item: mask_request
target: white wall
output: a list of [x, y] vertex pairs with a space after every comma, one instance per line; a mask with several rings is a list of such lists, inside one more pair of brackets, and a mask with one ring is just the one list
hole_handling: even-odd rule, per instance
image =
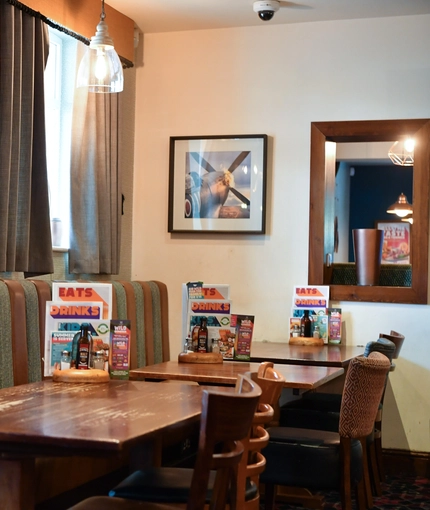
[[[181, 283], [193, 280], [230, 284], [234, 311], [256, 314], [255, 340], [286, 341], [293, 284], [307, 284], [310, 122], [315, 121], [430, 117], [430, 30], [430, 16], [411, 17], [272, 26], [268, 23], [257, 27], [206, 31], [195, 31], [146, 35], [143, 42], [144, 62], [137, 70], [132, 277], [136, 279], [158, 279], [164, 281], [169, 288], [171, 356], [174, 360], [181, 346]], [[169, 136], [254, 133], [270, 135], [267, 201], [267, 234], [263, 236], [191, 235], [170, 235], [167, 230]], [[362, 345], [378, 338], [378, 333], [396, 329], [407, 336], [395, 373], [391, 374], [384, 421], [384, 447], [430, 452], [429, 422], [430, 410], [430, 341], [427, 334], [430, 312], [429, 306], [391, 305], [341, 302], [346, 324], [346, 343]]]

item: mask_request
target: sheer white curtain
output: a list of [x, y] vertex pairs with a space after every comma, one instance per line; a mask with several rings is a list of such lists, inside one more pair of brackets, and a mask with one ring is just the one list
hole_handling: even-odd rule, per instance
[[16, 2], [1, 0], [0, 5], [0, 272], [23, 272], [28, 274], [44, 274], [53, 272], [53, 264], [50, 226], [46, 156], [44, 104], [44, 70], [48, 54], [49, 41], [46, 26], [42, 20], [20, 9], [25, 7]]
[[[119, 270], [121, 200], [120, 170], [118, 164], [120, 104], [120, 95], [116, 93], [110, 94], [89, 93], [85, 88], [77, 88], [75, 92], [73, 114], [71, 160], [71, 227], [69, 269], [70, 273], [85, 274], [118, 274]], [[79, 43], [77, 62], [79, 63], [85, 49], [83, 44]]]

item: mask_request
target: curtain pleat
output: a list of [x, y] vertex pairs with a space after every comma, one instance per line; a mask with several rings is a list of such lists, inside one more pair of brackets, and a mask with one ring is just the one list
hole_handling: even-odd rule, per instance
[[33, 17], [2, 0], [0, 6], [0, 180], [0, 272], [21, 272], [35, 274], [53, 273], [52, 247], [50, 226], [46, 153], [44, 104], [44, 70], [47, 60], [49, 44], [47, 30], [42, 21]]
[[[71, 172], [71, 230], [69, 260], [69, 269], [72, 274], [119, 274], [120, 225], [121, 207], [120, 176], [118, 165], [118, 140], [119, 134], [118, 125], [120, 101], [118, 94], [102, 94], [88, 93], [85, 88], [75, 88], [72, 129]], [[81, 57], [81, 48], [78, 52], [78, 62]]]

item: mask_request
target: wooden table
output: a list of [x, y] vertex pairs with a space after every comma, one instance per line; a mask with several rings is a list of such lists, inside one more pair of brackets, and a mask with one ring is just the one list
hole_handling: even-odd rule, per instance
[[253, 342], [251, 348], [251, 361], [255, 362], [270, 361], [274, 363], [285, 364], [307, 365], [331, 367], [347, 367], [352, 358], [364, 354], [364, 346], [336, 345], [310, 346], [291, 345], [287, 342]]
[[173, 385], [124, 381], [112, 381], [100, 384], [73, 384], [45, 381], [0, 390], [0, 508], [30, 510], [34, 508], [35, 456], [43, 456], [80, 454], [91, 455], [117, 455], [123, 452], [152, 455], [152, 446], [161, 435], [179, 424], [186, 425], [199, 422], [201, 411], [201, 387], [182, 384]]
[[[249, 371], [257, 372], [259, 363], [225, 361], [220, 364], [179, 363], [175, 360], [131, 370], [130, 378], [137, 380], [169, 380], [192, 381], [204, 384], [213, 384], [234, 385], [238, 375]], [[312, 390], [342, 375], [345, 370], [341, 367], [323, 367], [275, 364], [275, 369], [285, 377], [284, 387], [299, 390]]]

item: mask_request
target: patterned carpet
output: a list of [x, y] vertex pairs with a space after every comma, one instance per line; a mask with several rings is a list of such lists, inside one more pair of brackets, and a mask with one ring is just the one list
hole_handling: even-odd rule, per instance
[[[373, 510], [413, 510], [417, 509], [426, 510], [430, 510], [430, 480], [426, 478], [403, 478], [389, 477], [383, 487], [383, 495], [378, 498], [374, 497], [374, 505]], [[341, 510], [342, 508], [339, 499], [339, 494], [335, 492], [325, 494], [325, 505], [324, 510]], [[276, 510], [296, 510], [304, 507], [293, 506], [285, 504], [278, 504]]]

